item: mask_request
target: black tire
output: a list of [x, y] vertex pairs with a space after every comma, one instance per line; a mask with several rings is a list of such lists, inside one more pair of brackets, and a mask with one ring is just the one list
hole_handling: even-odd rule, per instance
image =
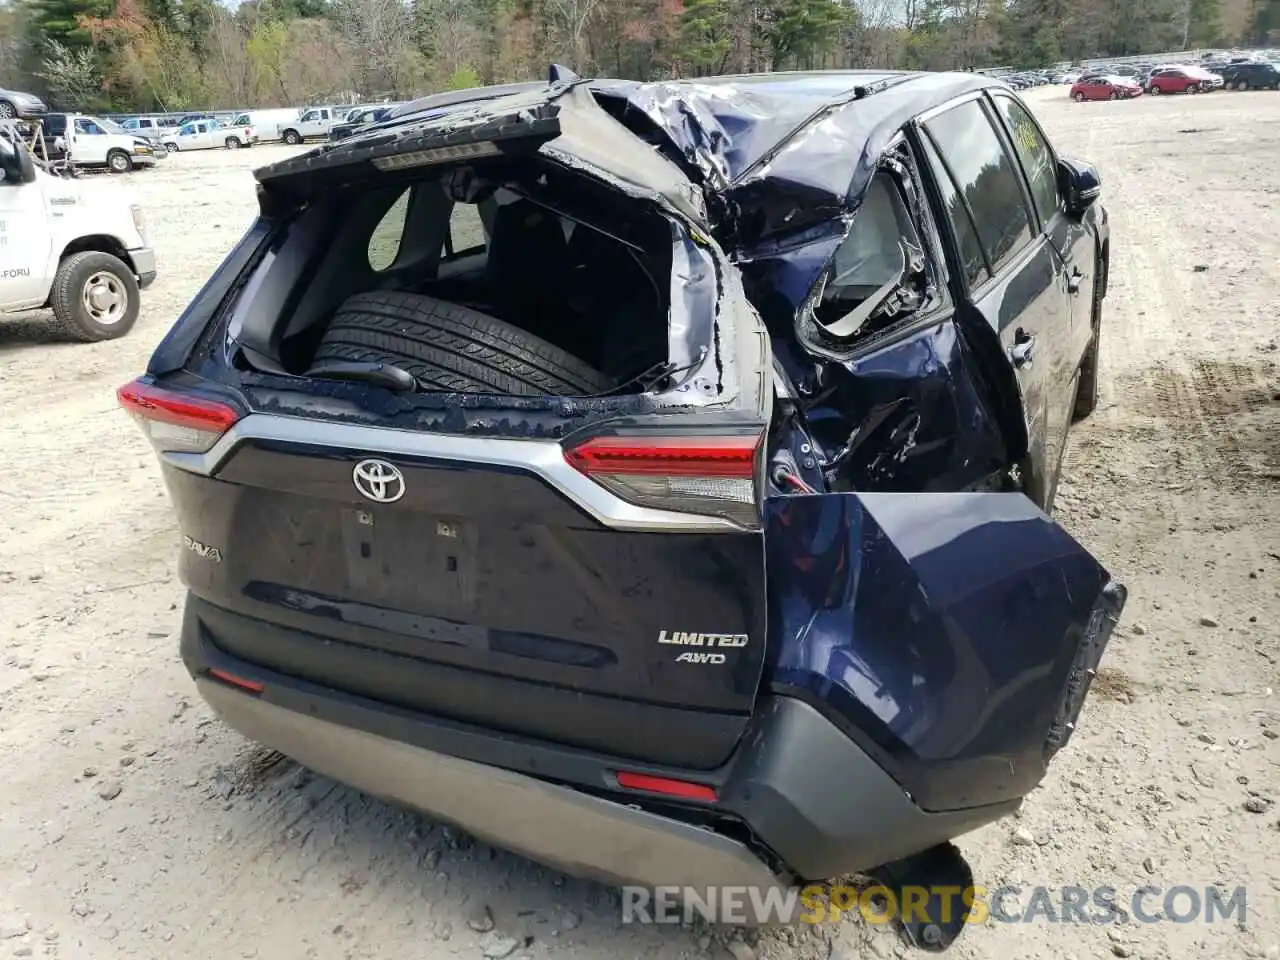
[[171, 142], [164, 144], [167, 153], [172, 154], [178, 152], [178, 144]]
[[1237, 81], [1236, 86], [1237, 91], [1246, 91], [1249, 85], [1247, 80], [1242, 79]]
[[286, 129], [282, 135], [283, 143], [290, 145], [297, 145], [302, 142], [302, 138], [296, 130], [290, 129]]
[[17, 109], [12, 103], [6, 100], [0, 100], [0, 119], [13, 119], [17, 117]]
[[[60, 263], [51, 290], [50, 301], [58, 327], [70, 338], [86, 342], [95, 342], [122, 337], [132, 329], [139, 313], [140, 301], [139, 287], [131, 268], [115, 256], [95, 251], [71, 254]], [[95, 306], [89, 288], [91, 284], [109, 289], [112, 300], [123, 298], [118, 311]]]
[[1092, 316], [1093, 335], [1080, 365], [1072, 419], [1078, 421], [1088, 417], [1096, 410], [1100, 396], [1099, 381], [1100, 337], [1102, 325], [1103, 301], [1106, 289], [1108, 262], [1104, 258], [1100, 263], [1093, 291]]
[[1072, 97], [1075, 102], [1084, 102], [1086, 98], [1084, 92], [1076, 92]]
[[227, 149], [232, 150], [239, 149], [242, 145], [242, 144], [239, 138], [235, 136], [228, 136], [225, 141], [225, 145]]
[[133, 168], [133, 163], [131, 158], [124, 150], [114, 149], [107, 153], [107, 166], [112, 173], [125, 173], [130, 172]]
[[536, 396], [585, 396], [601, 393], [616, 385], [612, 379], [557, 347], [510, 324], [477, 311], [422, 295], [388, 291], [358, 294], [348, 299], [334, 316], [319, 345], [312, 365], [317, 367], [326, 361], [366, 361], [391, 363], [414, 375], [425, 390]]

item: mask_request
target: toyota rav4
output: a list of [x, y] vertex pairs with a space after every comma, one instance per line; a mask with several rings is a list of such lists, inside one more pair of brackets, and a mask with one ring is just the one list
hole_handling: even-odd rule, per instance
[[[768, 889], [861, 871], [894, 883], [967, 884], [968, 870], [951, 839], [1014, 811], [1070, 737], [1126, 594], [1049, 516], [1068, 423], [1094, 409], [1110, 235], [1094, 168], [1058, 155], [1027, 108], [1005, 85], [979, 75], [832, 72], [651, 83], [582, 80], [554, 67], [548, 82], [449, 93], [403, 105], [375, 128], [257, 171], [260, 216], [156, 349], [146, 374], [119, 391], [157, 452], [183, 535], [180, 570], [188, 591], [180, 650], [201, 694], [231, 726], [317, 770], [574, 873], [644, 886], [736, 884]], [[935, 948], [951, 941], [958, 923], [909, 935]]]

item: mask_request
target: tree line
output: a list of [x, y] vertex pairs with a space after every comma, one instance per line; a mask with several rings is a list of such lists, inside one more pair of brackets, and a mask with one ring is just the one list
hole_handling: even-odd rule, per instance
[[47, 0], [0, 0], [0, 85], [42, 93], [59, 106], [84, 110], [161, 111], [410, 97], [428, 92], [539, 77], [556, 61], [582, 74], [645, 79], [782, 69], [874, 67], [962, 69], [999, 64], [1032, 68], [1085, 58], [1210, 46], [1280, 44], [1280, 0], [242, 0]]

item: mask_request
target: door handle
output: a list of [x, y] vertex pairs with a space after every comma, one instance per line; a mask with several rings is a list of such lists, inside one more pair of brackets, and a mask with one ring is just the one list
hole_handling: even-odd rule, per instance
[[1018, 368], [1031, 365], [1036, 341], [1035, 337], [1028, 334], [1020, 328], [1015, 335], [1015, 342], [1009, 350], [1009, 357], [1014, 366]]
[[1066, 288], [1069, 293], [1074, 294], [1079, 292], [1082, 282], [1084, 276], [1078, 267], [1072, 266], [1066, 278]]

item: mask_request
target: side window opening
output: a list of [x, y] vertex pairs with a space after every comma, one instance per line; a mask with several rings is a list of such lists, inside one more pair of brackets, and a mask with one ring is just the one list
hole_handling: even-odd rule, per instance
[[1056, 160], [1050, 146], [1035, 121], [1023, 106], [1009, 96], [994, 96], [994, 101], [1002, 115], [1030, 187], [1032, 198], [1042, 223], [1047, 223], [1059, 210], [1061, 202], [1057, 181]]
[[[970, 215], [989, 271], [994, 274], [1033, 239], [1032, 225], [1015, 159], [1008, 153], [993, 124], [994, 120], [979, 100], [967, 100], [928, 120], [925, 126]], [[953, 213], [953, 223], [964, 247], [964, 226]], [[962, 250], [962, 259], [966, 259], [966, 272], [970, 272], [972, 265]]]
[[367, 250], [369, 266], [376, 272], [386, 272], [396, 261], [404, 234], [407, 215], [410, 190], [406, 189], [395, 201], [374, 230], [369, 242]]
[[922, 138], [925, 155], [940, 193], [944, 211], [956, 243], [962, 273], [971, 287], [976, 287], [990, 277], [985, 256], [969, 211], [964, 199], [956, 188], [951, 174], [942, 160], [931, 137], [926, 133]]
[[843, 354], [931, 304], [942, 286], [930, 257], [935, 254], [934, 238], [922, 216], [913, 162], [904, 147], [884, 156], [827, 271], [802, 315], [799, 333], [809, 348], [835, 357]]
[[454, 204], [450, 219], [450, 228], [445, 240], [446, 245], [442, 259], [447, 262], [456, 258], [466, 257], [484, 252], [487, 246], [487, 233], [483, 222], [479, 204], [458, 202]]

